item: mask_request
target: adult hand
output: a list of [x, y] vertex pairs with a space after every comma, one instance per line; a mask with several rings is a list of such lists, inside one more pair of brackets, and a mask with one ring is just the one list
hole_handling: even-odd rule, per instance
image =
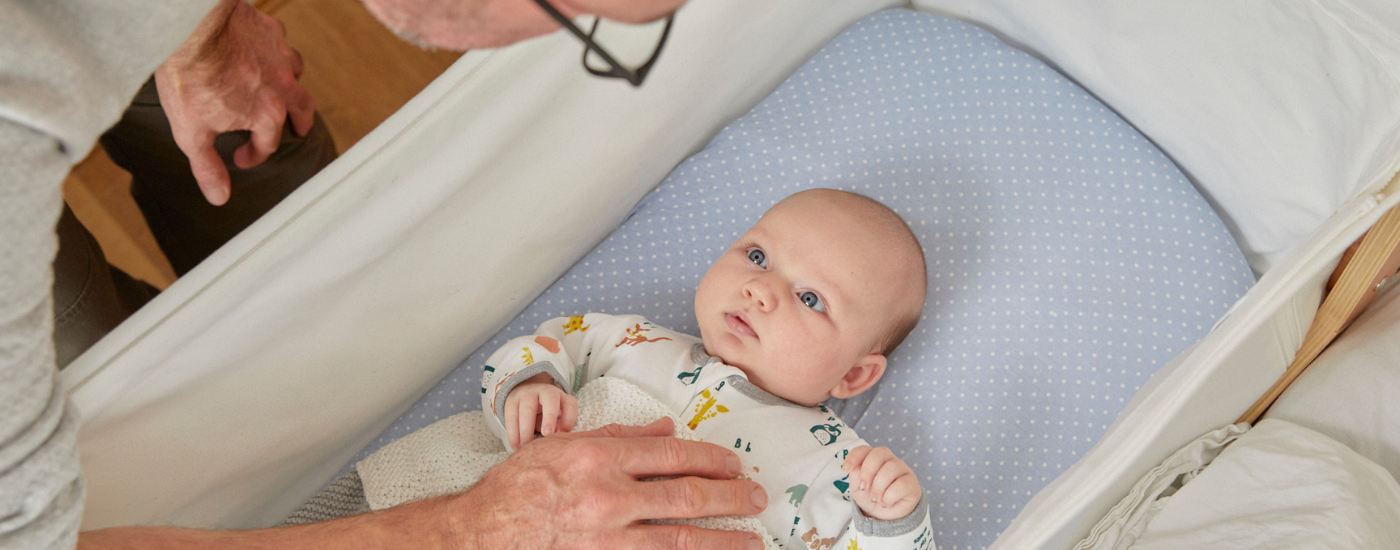
[[[556, 31], [560, 26], [533, 0], [364, 0], [366, 7], [384, 24], [403, 38], [421, 45], [456, 50], [500, 47], [525, 39]], [[659, 19], [677, 10], [686, 0], [549, 0], [550, 4], [570, 18], [585, 13], [619, 22], [638, 23]]]
[[214, 138], [225, 131], [250, 130], [251, 140], [234, 151], [234, 165], [247, 169], [262, 163], [278, 148], [284, 123], [290, 115], [295, 135], [304, 136], [313, 126], [315, 106], [313, 98], [298, 82], [304, 67], [301, 56], [287, 44], [285, 26], [241, 0], [225, 0], [201, 22], [195, 33], [156, 70], [155, 78], [160, 101], [169, 119], [175, 141], [188, 158], [194, 175], [206, 199], [213, 205], [223, 205], [232, 193], [228, 171], [214, 147]]
[[[559, 434], [538, 439], [487, 473], [469, 492], [459, 495], [464, 548], [610, 549], [615, 548], [655, 548], [747, 550], [762, 549], [763, 543], [753, 533], [699, 529], [693, 526], [643, 524], [641, 520], [758, 514], [767, 506], [767, 493], [755, 482], [732, 479], [741, 470], [738, 457], [721, 446], [673, 438], [670, 419], [663, 419], [645, 427], [609, 426], [589, 432]], [[657, 476], [685, 476], [666, 480], [639, 481]]]
[[[767, 493], [755, 482], [732, 479], [741, 470], [737, 455], [717, 445], [674, 439], [669, 418], [644, 427], [608, 426], [595, 431], [553, 435], [536, 441], [491, 470], [466, 493], [417, 501], [386, 510], [320, 523], [247, 531], [211, 531], [166, 527], [120, 527], [80, 533], [79, 550], [135, 549], [156, 550], [199, 548], [207, 550], [349, 548], [395, 550], [406, 548], [466, 550], [488, 548], [530, 548], [542, 550], [644, 548], [759, 550], [764, 544], [753, 533], [707, 530], [691, 526], [643, 524], [640, 520], [757, 514], [766, 507]], [[639, 481], [655, 476], [687, 476], [665, 480]]]

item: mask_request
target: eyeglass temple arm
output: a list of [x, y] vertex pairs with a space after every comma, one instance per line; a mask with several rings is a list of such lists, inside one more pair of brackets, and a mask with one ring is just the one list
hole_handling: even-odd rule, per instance
[[629, 81], [638, 86], [639, 82], [634, 81], [635, 75], [619, 63], [593, 41], [591, 37], [576, 26], [565, 16], [545, 0], [535, 0], [549, 15], [585, 43], [587, 49], [595, 52], [616, 71], [627, 75]]

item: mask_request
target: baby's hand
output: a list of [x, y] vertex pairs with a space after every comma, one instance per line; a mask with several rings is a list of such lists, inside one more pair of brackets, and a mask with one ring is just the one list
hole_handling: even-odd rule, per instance
[[534, 439], [537, 430], [544, 437], [557, 432], [567, 432], [572, 430], [577, 419], [578, 408], [576, 399], [553, 384], [552, 379], [547, 373], [541, 373], [515, 386], [507, 396], [504, 422], [511, 448], [516, 451]]
[[917, 506], [921, 499], [922, 490], [914, 473], [903, 461], [894, 456], [890, 448], [882, 447], [873, 449], [869, 446], [861, 446], [850, 451], [841, 468], [849, 474], [849, 483], [854, 490], [852, 496], [861, 510], [869, 517], [881, 520], [896, 520], [908, 516]]

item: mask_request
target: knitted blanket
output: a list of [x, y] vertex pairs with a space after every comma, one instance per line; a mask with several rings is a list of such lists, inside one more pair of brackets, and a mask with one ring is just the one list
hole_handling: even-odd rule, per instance
[[[467, 490], [491, 467], [505, 460], [509, 455], [504, 446], [489, 430], [486, 417], [480, 410], [455, 415], [437, 422], [387, 445], [357, 464], [356, 468], [363, 483], [365, 495], [371, 509], [380, 510], [404, 503]], [[579, 415], [575, 431], [588, 431], [614, 423], [628, 425], [646, 425], [664, 416], [672, 416], [676, 438], [696, 440], [692, 431], [670, 414], [661, 403], [632, 384], [617, 378], [603, 377], [584, 386], [578, 393]], [[768, 550], [776, 550], [779, 546], [755, 517], [716, 517], [687, 520], [654, 520], [653, 523], [689, 524], [704, 528], [749, 531], [758, 534]]]

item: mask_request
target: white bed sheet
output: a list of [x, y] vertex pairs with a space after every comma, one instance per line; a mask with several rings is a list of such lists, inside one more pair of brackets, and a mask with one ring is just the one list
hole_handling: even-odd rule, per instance
[[1348, 446], [1361, 455], [1385, 468], [1394, 476], [1400, 476], [1400, 285], [1396, 284], [1400, 277], [1393, 277], [1389, 285], [1363, 314], [1317, 358], [1314, 362], [1280, 397], [1266, 413], [1265, 418], [1282, 419], [1319, 432]]
[[[581, 46], [562, 32], [499, 50], [470, 52], [405, 107], [289, 198], [150, 303], [60, 374], [83, 418], [80, 441], [89, 494], [83, 528], [131, 524], [172, 524], [216, 529], [273, 525], [320, 487], [345, 461], [608, 233], [667, 172], [731, 120], [751, 107], [836, 33], [869, 12], [897, 3], [885, 0], [693, 0], [679, 13], [666, 50], [643, 88], [589, 76], [579, 65]], [[546, 228], [574, 227], [564, 234]]]
[[1200, 474], [1163, 502], [1154, 503], [1162, 506], [1130, 548], [1137, 550], [1211, 549], [1216, 550], [1237, 550], [1261, 548], [1322, 549], [1367, 549], [1393, 547], [1400, 538], [1400, 486], [1386, 470], [1340, 443], [1314, 431], [1285, 421], [1266, 419], [1225, 448]]

